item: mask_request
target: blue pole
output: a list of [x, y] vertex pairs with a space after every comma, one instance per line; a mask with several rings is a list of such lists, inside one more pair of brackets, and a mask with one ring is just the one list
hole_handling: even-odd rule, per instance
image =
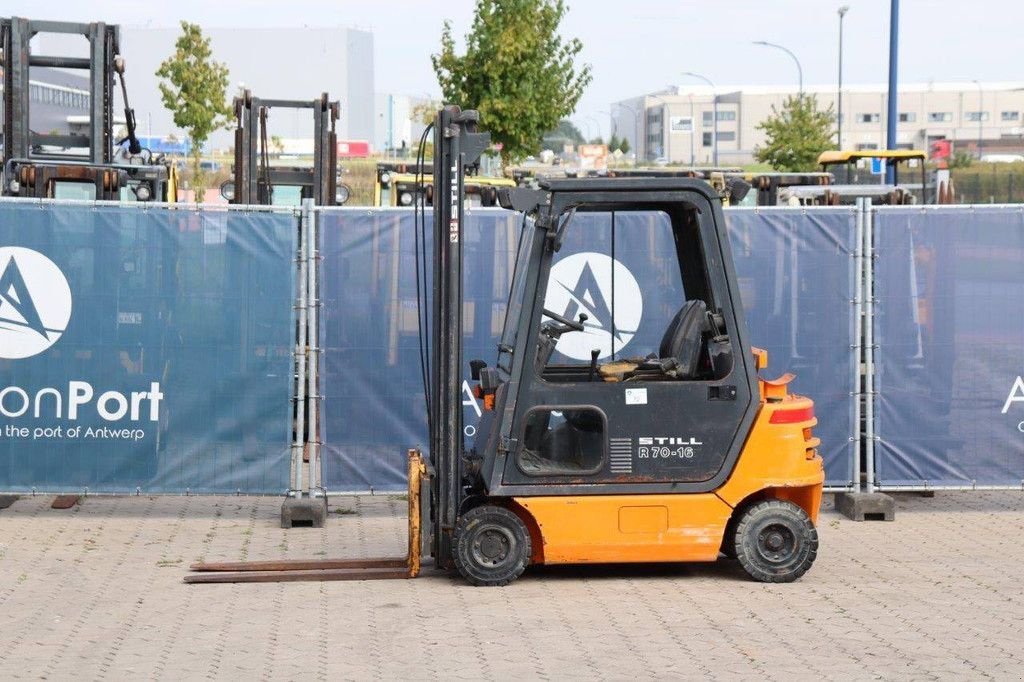
[[[889, 65], [888, 100], [886, 148], [892, 150], [896, 148], [897, 96], [897, 67], [898, 45], [898, 28], [899, 0], [890, 0], [891, 5], [890, 20]], [[895, 164], [890, 162], [886, 166], [886, 183], [895, 185]]]

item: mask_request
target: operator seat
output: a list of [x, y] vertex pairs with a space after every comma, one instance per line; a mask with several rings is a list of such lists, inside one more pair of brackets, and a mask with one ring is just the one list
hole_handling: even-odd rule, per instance
[[681, 379], [690, 379], [695, 378], [700, 368], [700, 364], [705, 343], [705, 335], [710, 333], [706, 302], [700, 300], [688, 300], [673, 318], [666, 330], [659, 348], [659, 361], [675, 360], [674, 375]]

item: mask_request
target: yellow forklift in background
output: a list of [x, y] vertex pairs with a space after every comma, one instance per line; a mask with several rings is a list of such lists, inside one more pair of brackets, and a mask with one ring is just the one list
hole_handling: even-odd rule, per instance
[[[377, 166], [374, 193], [374, 206], [385, 207], [409, 207], [421, 205], [432, 206], [435, 192], [432, 176], [432, 165], [403, 162], [380, 162]], [[494, 207], [498, 205], [498, 191], [503, 188], [515, 187], [515, 181], [508, 178], [497, 178], [477, 175], [465, 176], [463, 189], [465, 202], [471, 206]]]
[[[421, 370], [427, 402], [430, 457], [410, 452], [409, 553], [406, 558], [195, 565], [188, 582], [245, 582], [253, 580], [343, 580], [416, 576], [420, 568], [421, 480], [429, 492], [425, 520], [430, 553], [437, 568], [455, 570], [473, 585], [506, 585], [532, 565], [716, 561], [721, 554], [735, 558], [750, 577], [763, 582], [793, 582], [811, 568], [818, 550], [817, 520], [824, 477], [812, 400], [787, 392], [792, 374], [771, 380], [758, 376], [767, 364], [766, 352], [751, 348], [722, 208], [723, 197], [702, 180], [686, 178], [593, 178], [541, 180], [539, 189], [513, 188], [500, 192], [500, 204], [524, 216], [497, 359], [468, 361], [475, 394], [485, 407], [472, 443], [463, 439], [463, 232], [465, 175], [489, 143], [489, 134], [477, 132], [478, 113], [446, 106], [435, 119], [433, 181], [444, 191], [433, 212], [432, 254], [428, 255], [422, 238], [417, 256], [423, 278], [419, 308], [421, 335], [431, 319]], [[660, 226], [664, 238], [642, 242], [668, 245], [657, 280], [679, 292], [678, 308], [655, 319], [664, 329], [660, 343], [647, 354], [599, 362], [603, 337], [580, 305], [549, 309], [550, 274], [560, 247], [587, 231], [634, 213], [650, 219], [628, 223]], [[570, 336], [594, 345], [589, 362], [555, 361], [554, 350]], [[426, 310], [427, 262], [433, 265], [431, 308]], [[600, 286], [581, 296], [599, 296]]]
[[[870, 197], [875, 205], [903, 205], [929, 202], [926, 163], [927, 156], [924, 151], [898, 149], [894, 150], [833, 150], [822, 152], [817, 160], [823, 172], [831, 172], [835, 177], [835, 183], [823, 190], [828, 193], [824, 203], [835, 205], [856, 203], [857, 198]], [[900, 174], [904, 170], [918, 172], [920, 183], [900, 182]], [[894, 184], [885, 184], [886, 168], [892, 168], [894, 173]], [[808, 190], [804, 189], [803, 196], [807, 195]], [[795, 194], [802, 195], [799, 189]]]

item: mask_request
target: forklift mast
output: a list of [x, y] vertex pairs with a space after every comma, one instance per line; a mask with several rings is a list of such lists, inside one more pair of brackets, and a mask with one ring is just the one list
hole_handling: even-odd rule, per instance
[[[339, 204], [337, 177], [338, 171], [336, 122], [339, 117], [340, 105], [338, 101], [331, 102], [327, 93], [314, 100], [286, 100], [257, 98], [247, 89], [243, 96], [235, 98], [234, 107], [236, 118], [234, 172], [233, 177], [234, 187], [232, 204], [271, 204], [273, 187], [277, 185], [299, 186], [303, 188], [303, 198], [312, 198], [317, 206], [329, 206]], [[314, 126], [313, 167], [270, 167], [268, 156], [267, 123], [271, 109], [312, 110]]]
[[434, 158], [433, 179], [437, 194], [433, 212], [433, 321], [429, 410], [430, 456], [435, 473], [431, 483], [431, 552], [438, 566], [450, 566], [452, 562], [452, 537], [463, 496], [461, 463], [463, 447], [462, 402], [462, 230], [464, 214], [463, 190], [466, 171], [475, 166], [490, 142], [490, 133], [477, 132], [479, 113], [448, 105], [436, 115], [434, 126]]
[[[0, 19], [0, 41], [4, 82], [3, 159], [5, 163], [11, 159], [64, 159], [86, 161], [96, 164], [112, 163], [113, 143], [113, 98], [115, 61], [119, 53], [119, 27], [100, 22], [76, 23], [53, 21], [39, 21], [15, 17]], [[44, 67], [83, 70], [89, 75], [89, 128], [87, 134], [58, 134], [38, 133], [30, 130], [30, 67]], [[89, 42], [89, 57], [71, 57], [32, 54], [29, 41], [38, 34], [83, 35]], [[85, 149], [88, 154], [40, 151], [45, 146], [61, 148], [66, 150]], [[123, 73], [123, 62], [118, 73]]]
[[[0, 66], [3, 70], [2, 179], [0, 194], [25, 197], [58, 198], [62, 188], [76, 194], [84, 191], [87, 196], [77, 197], [107, 200], [176, 201], [176, 173], [162, 157], [145, 153], [136, 135], [136, 116], [128, 101], [125, 79], [125, 62], [119, 53], [119, 27], [100, 22], [82, 23], [32, 20], [16, 17], [0, 19]], [[88, 73], [88, 123], [84, 133], [71, 130], [53, 133], [32, 130], [32, 67], [80, 70]], [[78, 35], [88, 40], [88, 57], [32, 54], [30, 41], [39, 34]], [[115, 77], [119, 80], [127, 131], [125, 140], [116, 140], [114, 134]], [[116, 147], [127, 140], [126, 150]]]

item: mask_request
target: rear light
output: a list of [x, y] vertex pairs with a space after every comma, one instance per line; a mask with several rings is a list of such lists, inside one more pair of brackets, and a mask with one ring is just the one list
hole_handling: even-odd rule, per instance
[[808, 421], [814, 419], [814, 412], [813, 405], [794, 409], [778, 409], [774, 411], [770, 418], [770, 423], [777, 424], [787, 424]]

